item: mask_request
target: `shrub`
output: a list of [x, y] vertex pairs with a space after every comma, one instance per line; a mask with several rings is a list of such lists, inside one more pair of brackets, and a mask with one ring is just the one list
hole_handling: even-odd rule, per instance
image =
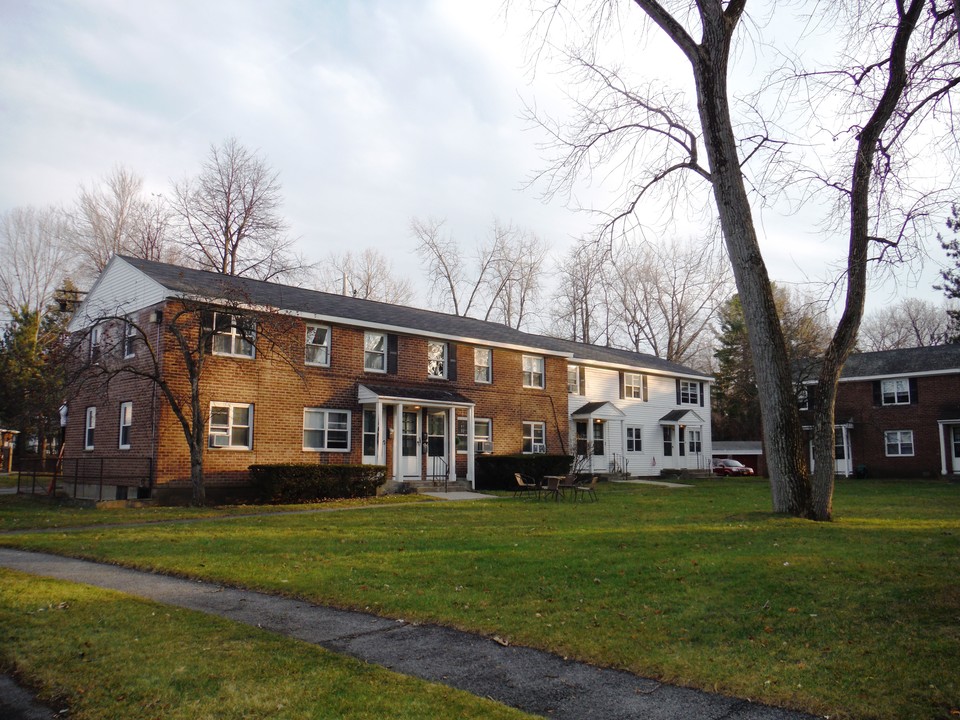
[[249, 467], [251, 484], [262, 502], [277, 503], [296, 503], [330, 499], [367, 497], [376, 495], [378, 488], [386, 482], [386, 467], [379, 465], [327, 465], [290, 463], [253, 465]]
[[568, 455], [521, 454], [500, 456], [490, 455], [477, 456], [475, 465], [477, 489], [496, 490], [509, 490], [515, 487], [515, 473], [520, 473], [538, 479], [542, 478], [546, 475], [566, 475], [570, 470], [573, 458]]

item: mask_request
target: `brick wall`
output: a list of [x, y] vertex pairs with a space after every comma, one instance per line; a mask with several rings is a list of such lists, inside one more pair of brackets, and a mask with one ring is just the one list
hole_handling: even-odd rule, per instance
[[[883, 405], [875, 400], [874, 381], [846, 381], [839, 385], [835, 417], [837, 424], [853, 420], [853, 427], [850, 433], [853, 466], [866, 465], [868, 477], [887, 478], [933, 477], [940, 475], [941, 457], [938, 420], [960, 418], [960, 374], [915, 377], [910, 405]], [[909, 430], [913, 432], [914, 456], [887, 457], [884, 432], [895, 430]], [[950, 447], [947, 443], [947, 471], [960, 472], [960, 468], [951, 468]]]
[[[210, 402], [248, 403], [253, 405], [253, 446], [251, 450], [207, 449], [204, 456], [204, 476], [211, 484], [244, 480], [250, 464], [284, 462], [359, 463], [362, 459], [362, 412], [357, 402], [358, 384], [386, 385], [412, 389], [441, 389], [460, 393], [475, 403], [475, 416], [492, 419], [494, 451], [499, 454], [521, 452], [522, 421], [544, 422], [548, 453], [567, 453], [566, 360], [544, 355], [545, 388], [522, 388], [522, 352], [493, 348], [493, 383], [475, 383], [473, 345], [456, 344], [457, 380], [433, 379], [427, 377], [427, 339], [411, 335], [398, 336], [397, 374], [364, 372], [364, 329], [331, 324], [330, 367], [307, 366], [304, 361], [305, 322], [294, 318], [273, 315], [260, 318], [255, 359], [209, 355], [204, 359], [201, 387], [201, 407], [208, 422]], [[182, 428], [168, 402], [145, 380], [117, 377], [103, 390], [89, 386], [71, 401], [67, 438], [68, 454], [96, 456], [136, 455], [153, 456], [154, 417], [156, 421], [156, 472], [158, 483], [189, 482], [189, 454]], [[348, 453], [303, 451], [303, 409], [309, 407], [351, 411], [351, 449]], [[188, 376], [185, 360], [169, 330], [163, 336], [162, 358], [165, 376], [185, 411], [190, 413]], [[118, 451], [119, 404], [128, 399], [134, 402], [131, 450]], [[84, 409], [89, 405], [97, 406], [97, 441], [95, 451], [83, 452]], [[166, 324], [182, 306], [171, 303], [164, 310]], [[188, 333], [189, 345], [196, 345], [198, 325]], [[458, 458], [458, 473], [466, 474], [465, 455]], [[392, 443], [388, 443], [388, 460], [392, 460]]]

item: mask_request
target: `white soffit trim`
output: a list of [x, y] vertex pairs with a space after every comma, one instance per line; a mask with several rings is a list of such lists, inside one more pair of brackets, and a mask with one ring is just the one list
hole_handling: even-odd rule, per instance
[[716, 380], [711, 376], [683, 373], [677, 373], [656, 369], [650, 369], [641, 365], [631, 365], [582, 359], [575, 356], [569, 356], [571, 359], [571, 365], [597, 368], [602, 369], [621, 370], [649, 375], [654, 375], [662, 377], [688, 379], [712, 383]]

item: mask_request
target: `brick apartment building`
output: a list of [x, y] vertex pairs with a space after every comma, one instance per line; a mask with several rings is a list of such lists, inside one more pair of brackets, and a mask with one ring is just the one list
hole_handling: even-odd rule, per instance
[[[937, 346], [856, 354], [850, 357], [845, 366], [839, 383], [835, 414], [836, 428], [836, 473], [848, 476], [864, 473], [869, 477], [892, 478], [931, 477], [960, 474], [960, 345]], [[801, 415], [810, 411], [806, 398], [801, 398]]]
[[[700, 462], [709, 455], [709, 378], [688, 368], [644, 355], [561, 341], [473, 319], [118, 256], [112, 259], [76, 313], [70, 329], [83, 338], [83, 356], [92, 371], [124, 366], [129, 371], [92, 377], [68, 403], [64, 474], [73, 462], [127, 463], [137, 459], [149, 466], [151, 486], [187, 484], [191, 462], [182, 427], [168, 399], [154, 381], [137, 375], [156, 367], [178, 399], [190, 395], [188, 360], [182, 349], [207, 337], [199, 388], [205, 433], [204, 476], [210, 485], [244, 482], [249, 465], [286, 462], [385, 464], [392, 481], [475, 481], [475, 457], [482, 453], [574, 453], [577, 447], [571, 412], [584, 405], [603, 407], [603, 411], [578, 415], [578, 423], [592, 423], [590, 435], [603, 463], [616, 450], [641, 458], [630, 472], [658, 475], [660, 467]], [[571, 377], [587, 375], [621, 379], [619, 394], [615, 382], [570, 386]], [[607, 415], [617, 417], [631, 422], [609, 423]], [[622, 390], [627, 376], [629, 396]]]

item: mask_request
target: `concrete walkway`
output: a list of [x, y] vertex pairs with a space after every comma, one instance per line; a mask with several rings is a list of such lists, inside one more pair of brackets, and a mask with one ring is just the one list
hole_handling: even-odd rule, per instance
[[580, 720], [584, 718], [666, 720], [809, 720], [810, 715], [763, 706], [735, 698], [672, 686], [624, 672], [596, 667], [528, 648], [507, 646], [489, 638], [434, 625], [421, 625], [364, 613], [339, 610], [281, 597], [45, 554], [0, 548], [0, 566], [23, 572], [120, 591], [146, 599], [220, 616], [310, 643], [406, 674], [458, 688], [539, 715], [567, 720]]

